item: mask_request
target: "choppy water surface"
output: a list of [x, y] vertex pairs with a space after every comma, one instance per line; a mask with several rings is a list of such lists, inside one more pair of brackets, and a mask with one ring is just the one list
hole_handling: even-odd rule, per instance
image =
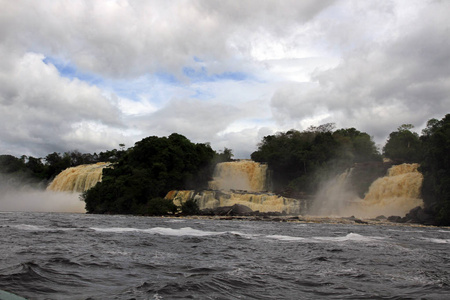
[[30, 299], [325, 299], [448, 299], [450, 292], [450, 229], [385, 226], [283, 223], [228, 220], [195, 220], [118, 216], [45, 213], [15, 213], [0, 213], [0, 289], [15, 293]]

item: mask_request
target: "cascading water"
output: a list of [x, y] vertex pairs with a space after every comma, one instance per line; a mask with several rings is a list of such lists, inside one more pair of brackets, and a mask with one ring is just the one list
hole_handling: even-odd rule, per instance
[[367, 193], [363, 199], [358, 198], [355, 192], [351, 191], [348, 186], [349, 179], [351, 176], [351, 169], [345, 172], [326, 185], [316, 196], [310, 212], [313, 215], [332, 216], [350, 216], [352, 215], [363, 218], [367, 218], [376, 217], [380, 215], [390, 216], [395, 215], [403, 216], [413, 208], [418, 206], [422, 206], [424, 202], [420, 198], [420, 192], [423, 176], [418, 170], [419, 164], [403, 164], [390, 167], [387, 176], [378, 179], [372, 183]]
[[104, 168], [111, 164], [102, 162], [101, 163], [85, 165], [81, 165], [74, 167], [68, 168], [63, 171], [55, 177], [55, 178], [47, 188], [48, 191], [69, 192], [77, 192], [79, 193], [87, 190], [94, 186], [101, 181], [102, 177], [102, 172]]
[[259, 192], [267, 190], [267, 165], [258, 163], [250, 160], [240, 160], [233, 162], [226, 162], [217, 164], [214, 173], [214, 180], [209, 183], [209, 188], [216, 190], [243, 190], [253, 192]]
[[423, 200], [419, 197], [423, 179], [423, 175], [418, 170], [419, 164], [403, 164], [394, 166], [390, 168], [386, 177], [379, 178], [370, 186], [369, 190], [360, 206], [361, 215], [368, 217], [373, 217], [379, 215], [396, 215], [403, 216], [413, 208], [419, 206], [423, 206]]
[[282, 197], [272, 193], [249, 193], [241, 191], [209, 190], [198, 192], [191, 190], [183, 190], [179, 191], [170, 191], [165, 198], [173, 201], [175, 205], [180, 206], [185, 202], [191, 199], [195, 200], [201, 210], [206, 209], [213, 209], [218, 207], [231, 206], [238, 204], [245, 205], [254, 211], [265, 212], [279, 212], [293, 215], [296, 214], [301, 214], [305, 207], [306, 203], [302, 200]]
[[305, 208], [306, 202], [298, 199], [287, 198], [268, 192], [263, 192], [268, 190], [267, 169], [267, 165], [258, 163], [250, 160], [240, 160], [240, 161], [221, 163], [217, 164], [214, 174], [214, 180], [209, 183], [209, 190], [196, 193], [193, 191], [170, 191], [165, 198], [173, 201], [176, 205], [180, 206], [185, 202], [191, 199], [195, 200], [201, 210], [206, 209], [213, 209], [218, 207], [229, 206], [236, 204], [241, 204], [250, 208], [254, 211], [265, 212], [284, 212], [288, 214], [300, 214]]

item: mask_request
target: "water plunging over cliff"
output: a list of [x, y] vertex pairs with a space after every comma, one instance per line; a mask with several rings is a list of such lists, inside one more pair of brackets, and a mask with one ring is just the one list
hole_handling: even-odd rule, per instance
[[336, 178], [317, 194], [316, 198], [310, 213], [317, 215], [354, 216], [366, 218], [382, 215], [388, 216], [393, 215], [403, 216], [413, 208], [418, 206], [422, 206], [424, 202], [420, 198], [420, 192], [423, 176], [418, 170], [419, 164], [403, 164], [394, 166], [388, 170], [388, 174], [384, 177], [379, 178], [371, 184], [369, 190], [363, 199], [358, 198], [355, 193], [348, 189], [348, 181], [351, 176], [351, 170], [347, 171]]
[[250, 160], [240, 160], [238, 161], [221, 163], [217, 164], [214, 173], [214, 180], [209, 183], [209, 188], [216, 190], [242, 190], [254, 192], [258, 192], [268, 190], [267, 175], [267, 165], [258, 163]]
[[419, 206], [423, 206], [423, 200], [419, 198], [423, 179], [423, 175], [417, 170], [420, 164], [403, 164], [394, 166], [390, 168], [386, 177], [379, 178], [370, 186], [369, 190], [361, 204], [361, 212], [367, 216], [382, 215], [398, 215], [403, 216], [413, 208]]
[[250, 208], [254, 211], [265, 212], [275, 212], [291, 214], [299, 214], [306, 210], [306, 201], [284, 197], [268, 192], [267, 165], [258, 163], [250, 160], [241, 160], [239, 161], [221, 163], [217, 164], [214, 174], [214, 180], [208, 183], [210, 190], [196, 192], [188, 190], [184, 191], [171, 191], [166, 195], [166, 199], [173, 200], [176, 205], [180, 206], [185, 202], [191, 199], [195, 200], [201, 210], [227, 206], [231, 206], [235, 204], [241, 204]]
[[231, 206], [238, 204], [245, 205], [254, 211], [265, 212], [276, 212], [289, 214], [293, 215], [300, 214], [306, 210], [307, 202], [303, 200], [283, 197], [272, 193], [250, 193], [242, 191], [210, 190], [196, 192], [192, 190], [175, 190], [168, 193], [165, 198], [173, 201], [175, 205], [180, 206], [185, 202], [191, 199], [195, 200], [200, 210], [209, 209], [213, 209], [218, 207]]
[[81, 165], [74, 167], [68, 168], [63, 171], [55, 177], [55, 178], [47, 188], [47, 190], [55, 191], [78, 192], [82, 192], [88, 190], [96, 184], [101, 181], [102, 177], [102, 169], [110, 165], [110, 163], [101, 162], [101, 163], [85, 165]]

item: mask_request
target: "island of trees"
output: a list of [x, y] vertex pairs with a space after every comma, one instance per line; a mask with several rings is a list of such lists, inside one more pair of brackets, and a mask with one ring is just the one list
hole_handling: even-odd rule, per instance
[[[412, 131], [413, 127], [408, 124], [402, 125], [395, 131], [391, 133], [380, 154], [370, 135], [354, 128], [338, 129], [331, 123], [309, 128], [303, 131], [291, 130], [264, 137], [251, 157], [254, 161], [267, 163], [271, 171], [274, 191], [280, 194], [299, 198], [314, 194], [323, 180], [341, 173], [346, 169], [357, 166], [354, 187], [362, 197], [373, 180], [385, 174], [388, 167], [394, 164], [407, 163], [419, 163], [424, 179], [422, 187], [422, 195], [425, 205], [423, 213], [431, 215], [436, 225], [450, 225], [450, 113], [442, 119], [430, 119], [420, 136]], [[99, 162], [112, 162], [112, 167], [103, 169], [103, 181], [81, 195], [81, 199], [86, 202], [86, 210], [90, 213], [108, 213], [157, 215], [175, 212], [178, 208], [171, 202], [163, 198], [168, 191], [178, 189], [204, 189], [211, 178], [215, 163], [232, 160], [232, 150], [225, 148], [223, 152], [215, 152], [208, 143], [195, 144], [182, 135], [174, 133], [168, 137], [146, 137], [127, 150], [122, 144], [120, 150], [112, 150], [95, 154], [83, 154], [77, 151], [62, 153], [52, 153], [43, 158], [28, 157], [23, 156], [19, 158], [9, 155], [0, 155], [0, 172], [38, 186], [44, 186], [61, 171], [68, 167]], [[195, 203], [188, 203], [180, 209], [186, 213], [196, 213]]]

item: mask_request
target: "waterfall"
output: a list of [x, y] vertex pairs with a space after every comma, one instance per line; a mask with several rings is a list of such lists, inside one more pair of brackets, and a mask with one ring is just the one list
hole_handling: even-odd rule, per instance
[[380, 215], [386, 216], [395, 215], [403, 216], [413, 208], [418, 206], [422, 206], [424, 202], [420, 198], [420, 192], [423, 176], [418, 170], [419, 164], [403, 164], [392, 166], [388, 171], [387, 175], [374, 181], [363, 199], [358, 198], [355, 192], [349, 189], [348, 183], [351, 178], [351, 169], [345, 172], [326, 184], [317, 194], [311, 209], [310, 213], [314, 215], [355, 216], [365, 218], [376, 217]]
[[290, 214], [290, 215], [301, 214], [306, 204], [303, 200], [288, 198], [271, 193], [250, 193], [239, 191], [213, 190], [209, 190], [198, 192], [191, 190], [182, 190], [178, 191], [170, 191], [164, 199], [173, 200], [175, 205], [180, 206], [186, 201], [191, 199], [195, 200], [201, 210], [208, 209], [213, 209], [218, 207], [229, 206], [236, 204], [241, 204], [250, 208], [254, 211], [265, 212], [276, 212]]
[[369, 190], [361, 204], [361, 213], [367, 216], [386, 215], [396, 215], [403, 216], [413, 208], [419, 206], [423, 206], [423, 202], [420, 197], [420, 193], [423, 179], [423, 175], [418, 170], [419, 164], [404, 164], [391, 167], [388, 171], [388, 175], [378, 179], [370, 186]]
[[267, 185], [267, 165], [258, 163], [250, 160], [241, 160], [233, 162], [226, 162], [217, 164], [214, 173], [214, 180], [209, 182], [209, 188], [216, 190], [242, 190], [254, 192], [258, 192], [268, 190]]
[[236, 204], [241, 204], [250, 208], [254, 211], [265, 212], [277, 212], [291, 214], [300, 214], [305, 209], [306, 201], [284, 197], [268, 192], [268, 181], [267, 177], [268, 169], [266, 164], [262, 164], [249, 160], [240, 160], [238, 161], [221, 163], [217, 164], [214, 173], [214, 180], [209, 182], [209, 186], [210, 190], [195, 192], [190, 190], [170, 191], [165, 198], [173, 201], [176, 205], [180, 206], [185, 202], [191, 199], [195, 200], [201, 210], [206, 209], [213, 209], [218, 207], [229, 206]]
[[88, 190], [96, 184], [101, 181], [103, 169], [111, 164], [102, 162], [101, 163], [85, 165], [80, 165], [75, 167], [67, 168], [57, 175], [47, 188], [47, 190], [53, 191], [57, 191], [62, 192], [62, 191], [79, 193]]

